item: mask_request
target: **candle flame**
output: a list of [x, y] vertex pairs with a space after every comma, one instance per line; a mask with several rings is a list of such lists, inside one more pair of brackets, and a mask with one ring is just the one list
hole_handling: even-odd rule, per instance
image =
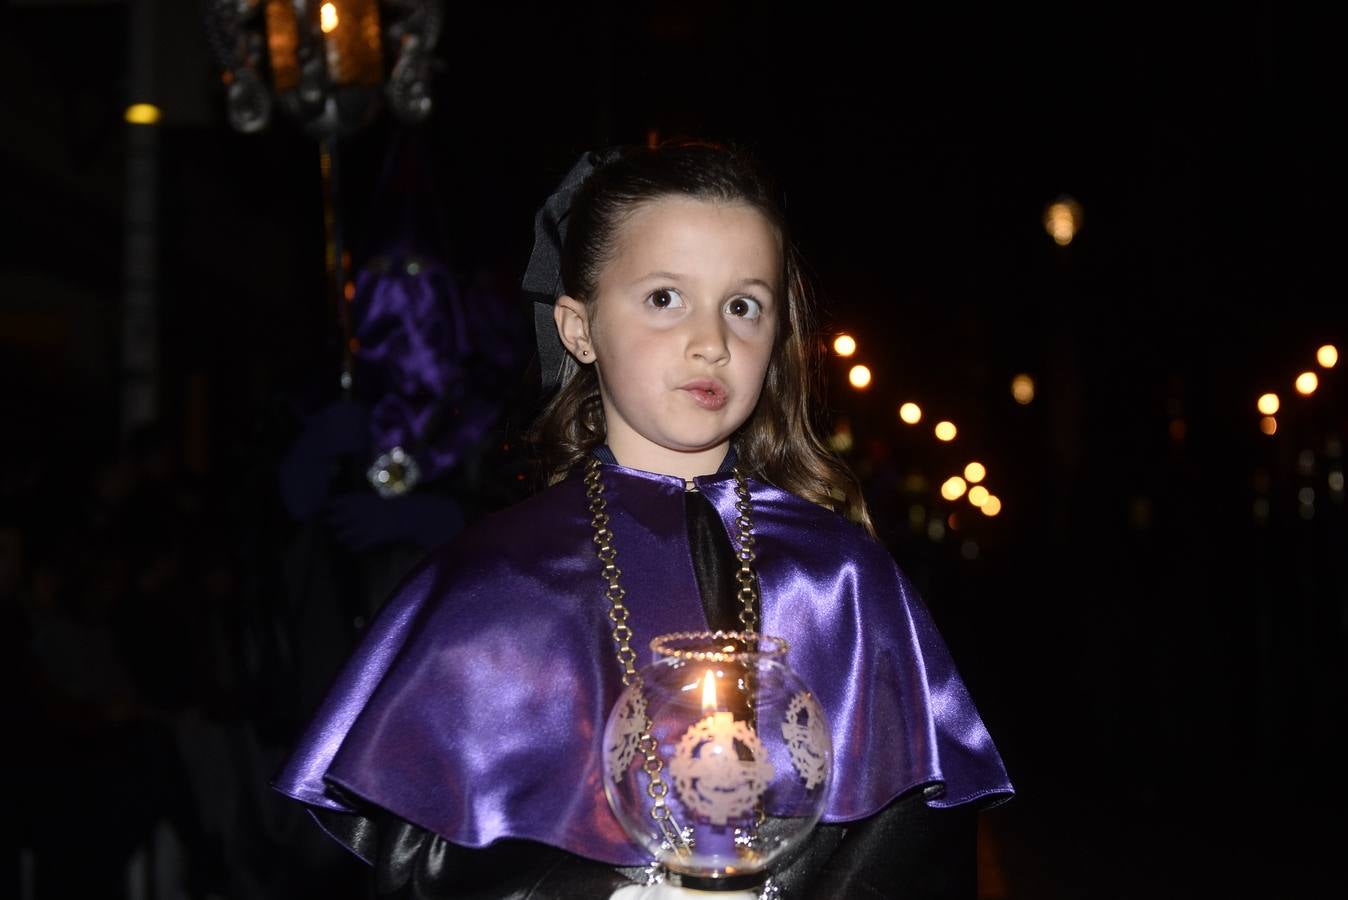
[[703, 683], [702, 702], [702, 712], [706, 715], [711, 715], [716, 711], [717, 705], [717, 701], [714, 675], [712, 671], [708, 669]]

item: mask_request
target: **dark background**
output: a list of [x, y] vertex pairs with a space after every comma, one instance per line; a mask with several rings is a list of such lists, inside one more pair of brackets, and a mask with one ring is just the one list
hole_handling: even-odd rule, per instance
[[[737, 142], [758, 153], [784, 183], [797, 240], [813, 269], [828, 332], [852, 332], [876, 380], [864, 394], [847, 388], [845, 362], [829, 358], [830, 422], [846, 420], [880, 532], [925, 594], [1004, 756], [1019, 796], [983, 817], [979, 892], [986, 897], [1214, 896], [1244, 888], [1279, 897], [1342, 881], [1347, 533], [1341, 484], [1346, 411], [1342, 371], [1314, 365], [1318, 345], [1343, 346], [1343, 23], [1282, 5], [1223, 7], [1205, 15], [1129, 6], [1030, 14], [1019, 7], [949, 12], [697, 3], [453, 9], [439, 47], [434, 117], [417, 132], [430, 152], [453, 265], [495, 285], [527, 328], [514, 288], [530, 252], [533, 212], [582, 149], [686, 134]], [[21, 623], [52, 577], [99, 598], [170, 565], [179, 584], [172, 609], [141, 604], [129, 656], [135, 690], [173, 739], [97, 752], [106, 709], [85, 720], [71, 764], [105, 787], [146, 760], [181, 753], [183, 720], [262, 749], [235, 772], [228, 816], [164, 780], [144, 821], [175, 821], [203, 896], [297, 896], [281, 809], [254, 787], [294, 735], [299, 703], [279, 704], [286, 668], [247, 654], [285, 594], [283, 546], [294, 534], [275, 497], [276, 466], [304, 413], [335, 383], [334, 324], [324, 297], [317, 144], [280, 113], [261, 135], [232, 133], [195, 4], [158, 4], [152, 99], [165, 111], [158, 129], [158, 427], [128, 434], [118, 407], [129, 93], [127, 4], [18, 2], [0, 8], [0, 152], [10, 236], [0, 243], [0, 442], [7, 613]], [[358, 264], [382, 156], [398, 128], [385, 116], [341, 144], [343, 211]], [[37, 735], [72, 702], [42, 683], [22, 625], [10, 631], [22, 727]], [[936, 493], [971, 458], [985, 462], [1004, 510], [994, 519]], [[81, 833], [86, 807], [117, 801], [71, 791], [50, 795], [35, 831]], [[1084, 227], [1069, 247], [1056, 246], [1040, 224], [1045, 205], [1065, 193], [1083, 205]], [[1254, 399], [1267, 390], [1283, 397], [1276, 435], [1261, 434]], [[519, 460], [493, 447], [471, 479], [509, 478]], [[911, 398], [929, 412], [921, 429], [900, 425], [894, 409]], [[1018, 406], [1008, 386], [1021, 371], [1036, 378], [1035, 402]], [[513, 392], [504, 434], [529, 418], [527, 391]], [[954, 445], [938, 445], [927, 426], [941, 417], [961, 426]], [[240, 856], [218, 849], [248, 828], [267, 833]], [[1307, 368], [1320, 371], [1320, 390], [1302, 399], [1290, 385]], [[123, 519], [108, 510], [148, 492], [154, 502]], [[215, 671], [202, 675], [199, 643], [211, 643]]]

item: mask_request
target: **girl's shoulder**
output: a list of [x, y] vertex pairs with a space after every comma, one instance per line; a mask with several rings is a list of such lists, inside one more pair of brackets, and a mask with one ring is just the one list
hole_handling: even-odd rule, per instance
[[753, 493], [754, 510], [750, 513], [762, 527], [770, 529], [782, 539], [848, 551], [848, 555], [856, 555], [877, 560], [891, 560], [889, 551], [861, 525], [847, 518], [839, 512], [772, 485], [755, 481]]

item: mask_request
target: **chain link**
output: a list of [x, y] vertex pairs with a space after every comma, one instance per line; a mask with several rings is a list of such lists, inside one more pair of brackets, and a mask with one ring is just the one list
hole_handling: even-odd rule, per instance
[[[755, 610], [758, 598], [757, 585], [751, 565], [755, 560], [751, 499], [746, 480], [736, 466], [734, 470], [736, 478], [735, 486], [739, 547], [737, 554], [740, 561], [740, 568], [736, 576], [739, 586], [739, 597], [742, 607], [739, 617], [746, 636], [746, 650], [756, 649], [759, 618]], [[744, 673], [746, 689], [746, 703], [750, 726], [756, 731], [758, 727], [757, 705], [755, 701], [757, 692], [755, 675], [751, 667], [746, 667]], [[755, 828], [761, 827], [765, 820], [765, 811], [760, 800], [755, 806]]]
[[751, 565], [755, 559], [751, 512], [751, 499], [746, 480], [736, 466], [734, 472], [736, 480], [736, 507], [739, 514], [735, 520], [739, 531], [739, 548], [737, 554], [740, 561], [740, 568], [736, 576], [739, 586], [739, 597], [742, 607], [739, 616], [744, 632], [752, 639], [757, 634], [758, 618], [755, 608], [758, 595], [756, 583]]
[[[635, 665], [636, 654], [629, 644], [634, 632], [627, 623], [629, 612], [624, 604], [625, 592], [620, 583], [621, 571], [616, 564], [616, 549], [613, 545], [613, 533], [609, 526], [610, 518], [607, 514], [598, 460], [591, 457], [585, 476], [586, 494], [588, 498], [597, 556], [602, 564], [601, 574], [607, 583], [605, 594], [609, 604], [608, 617], [613, 624], [611, 635], [622, 672], [621, 680], [625, 688], [634, 685], [640, 690], [641, 680]], [[680, 827], [667, 804], [668, 786], [663, 777], [664, 764], [658, 752], [658, 744], [650, 733], [651, 725], [649, 718], [644, 717], [637, 747], [643, 757], [642, 767], [648, 777], [647, 792], [652, 801], [650, 815], [665, 838], [679, 854], [685, 855], [691, 851]]]
[[[601, 575], [607, 583], [605, 594], [609, 604], [608, 617], [613, 624], [611, 634], [625, 687], [636, 685], [641, 690], [641, 679], [635, 665], [636, 653], [629, 645], [634, 633], [628, 624], [629, 612], [624, 602], [626, 593], [620, 583], [621, 571], [616, 564], [616, 549], [613, 544], [614, 534], [609, 525], [599, 460], [592, 456], [588, 461], [584, 481], [598, 557], [602, 564]], [[664, 762], [659, 753], [658, 743], [651, 734], [650, 718], [644, 718], [637, 746], [643, 757], [642, 767], [648, 778], [646, 792], [653, 802], [649, 814], [676, 852], [684, 856], [690, 852], [689, 843], [666, 801], [669, 789], [663, 775]], [[745, 476], [735, 466], [737, 519], [740, 568], [736, 577], [740, 586], [738, 595], [743, 607], [739, 617], [751, 645], [757, 634], [758, 618], [754, 606], [758, 594], [751, 564], [754, 560], [750, 493]], [[756, 812], [756, 818], [761, 825], [762, 813], [761, 806]]]

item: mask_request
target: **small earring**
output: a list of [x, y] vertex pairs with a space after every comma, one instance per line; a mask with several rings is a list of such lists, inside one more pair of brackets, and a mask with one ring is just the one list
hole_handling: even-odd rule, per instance
[[581, 356], [587, 358], [590, 354], [590, 349], [581, 349]]

